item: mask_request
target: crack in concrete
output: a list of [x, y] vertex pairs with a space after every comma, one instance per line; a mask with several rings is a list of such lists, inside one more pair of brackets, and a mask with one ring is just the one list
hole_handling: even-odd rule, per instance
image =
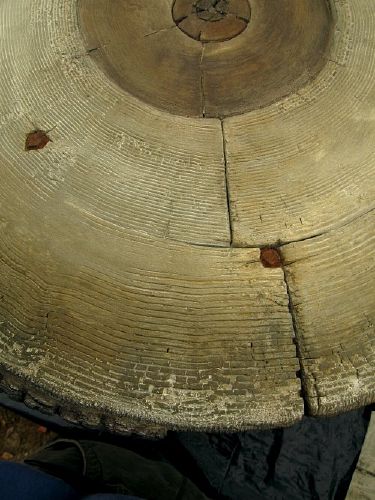
[[[227, 171], [227, 161], [225, 156], [224, 160], [226, 173], [226, 184], [227, 198], [228, 214], [231, 236], [230, 244], [227, 245], [223, 243], [200, 243], [177, 239], [167, 238], [171, 241], [175, 241], [177, 243], [181, 243], [190, 245], [210, 248], [227, 249], [230, 247], [234, 249], [258, 249], [260, 250], [265, 247], [273, 247], [271, 248], [281, 249], [285, 246], [310, 240], [315, 239], [321, 236], [324, 236], [334, 231], [339, 230], [344, 227], [375, 211], [375, 207], [368, 210], [356, 216], [342, 224], [339, 224], [325, 231], [320, 232], [314, 235], [294, 240], [286, 241], [279, 240], [275, 243], [266, 242], [252, 245], [237, 245], [233, 243], [232, 216], [230, 206], [230, 198], [229, 185]], [[284, 267], [288, 267], [300, 260], [293, 260], [283, 264]]]
[[233, 229], [232, 222], [233, 218], [231, 206], [230, 190], [228, 170], [227, 146], [227, 144], [224, 127], [224, 120], [220, 118], [222, 136], [223, 144], [223, 154], [225, 173], [225, 182], [226, 196], [227, 208], [228, 220], [230, 235], [230, 246], [233, 247]]
[[357, 215], [344, 222], [340, 224], [335, 225], [329, 229], [320, 232], [303, 238], [293, 240], [283, 241], [279, 241], [277, 246], [282, 247], [290, 244], [302, 242], [317, 238], [321, 236], [324, 236], [330, 233], [341, 229], [367, 215], [375, 211], [375, 206]]
[[357, 465], [356, 469], [363, 474], [365, 474], [375, 478], [375, 474], [373, 472], [366, 469], [362, 467]]
[[206, 44], [202, 43], [202, 49], [200, 61], [199, 65], [200, 73], [200, 81], [201, 101], [201, 114], [204, 119], [206, 116], [206, 104], [205, 85], [203, 63], [205, 49], [205, 45]]
[[304, 370], [302, 362], [302, 358], [298, 328], [297, 323], [297, 314], [294, 305], [290, 285], [288, 279], [287, 271], [283, 263], [281, 269], [282, 267], [284, 281], [288, 298], [288, 307], [292, 322], [293, 334], [293, 341], [296, 347], [296, 355], [299, 362], [300, 367], [299, 374], [297, 371], [296, 376], [300, 379], [301, 387], [301, 396], [304, 402], [304, 414], [307, 415], [309, 414], [308, 405], [308, 400], [307, 393], [306, 389], [304, 385]]
[[184, 240], [173, 238], [168, 238], [168, 241], [172, 241], [175, 243], [181, 244], [185, 244], [189, 246], [205, 248], [209, 249], [210, 248], [220, 249], [227, 250], [231, 248], [229, 244], [229, 243], [222, 242], [224, 243], [201, 243]]
[[156, 30], [152, 32], [145, 34], [144, 37], [148, 37], [162, 32], [167, 31], [174, 28], [177, 28], [177, 26], [176, 24], [172, 24], [174, 25], [170, 26]]

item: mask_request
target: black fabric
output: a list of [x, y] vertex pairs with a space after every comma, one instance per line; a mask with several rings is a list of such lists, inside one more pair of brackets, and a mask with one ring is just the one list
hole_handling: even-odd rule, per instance
[[173, 467], [165, 463], [148, 459], [127, 449], [105, 443], [85, 440], [58, 440], [41, 450], [31, 458], [25, 461], [25, 463], [63, 479], [82, 494], [97, 493], [113, 493], [137, 496], [149, 500], [207, 500], [206, 496], [188, 479], [182, 475]]
[[361, 449], [369, 422], [370, 409], [351, 412], [334, 418], [321, 419], [304, 418], [303, 421], [290, 428], [232, 434], [196, 433], [176, 433], [172, 438], [178, 440], [195, 461], [198, 468], [204, 472], [211, 485], [217, 493], [216, 498], [235, 500], [243, 499], [260, 500], [341, 500], [345, 498]]

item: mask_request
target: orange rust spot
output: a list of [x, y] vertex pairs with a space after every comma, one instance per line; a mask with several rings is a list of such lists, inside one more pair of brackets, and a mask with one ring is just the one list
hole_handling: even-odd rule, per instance
[[26, 135], [25, 149], [28, 151], [43, 149], [51, 140], [45, 131], [41, 130], [35, 130]]
[[279, 250], [275, 248], [262, 248], [260, 252], [260, 259], [264, 267], [271, 268], [278, 268], [282, 267], [282, 258]]

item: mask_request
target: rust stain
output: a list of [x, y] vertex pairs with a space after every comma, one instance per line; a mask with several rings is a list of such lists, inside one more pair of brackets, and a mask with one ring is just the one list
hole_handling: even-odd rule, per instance
[[271, 268], [278, 268], [282, 267], [282, 258], [279, 250], [275, 248], [267, 247], [269, 248], [262, 248], [260, 251], [260, 259], [264, 267]]
[[37, 129], [31, 132], [26, 136], [25, 149], [26, 151], [30, 151], [42, 149], [48, 144], [51, 140], [45, 131]]

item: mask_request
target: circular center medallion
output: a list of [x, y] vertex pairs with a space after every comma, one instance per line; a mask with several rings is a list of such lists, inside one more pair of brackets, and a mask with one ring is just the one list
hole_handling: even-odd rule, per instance
[[85, 39], [87, 54], [94, 59], [106, 75], [141, 103], [152, 105], [167, 112], [188, 117], [224, 117], [242, 114], [267, 106], [295, 92], [316, 77], [329, 59], [330, 44], [334, 23], [329, 2], [324, 0], [116, 0], [78, 0], [80, 28]]
[[245, 30], [250, 20], [250, 6], [248, 0], [175, 0], [172, 11], [174, 22], [185, 34], [194, 39], [205, 43], [212, 42], [217, 42], [229, 40], [237, 36]]

